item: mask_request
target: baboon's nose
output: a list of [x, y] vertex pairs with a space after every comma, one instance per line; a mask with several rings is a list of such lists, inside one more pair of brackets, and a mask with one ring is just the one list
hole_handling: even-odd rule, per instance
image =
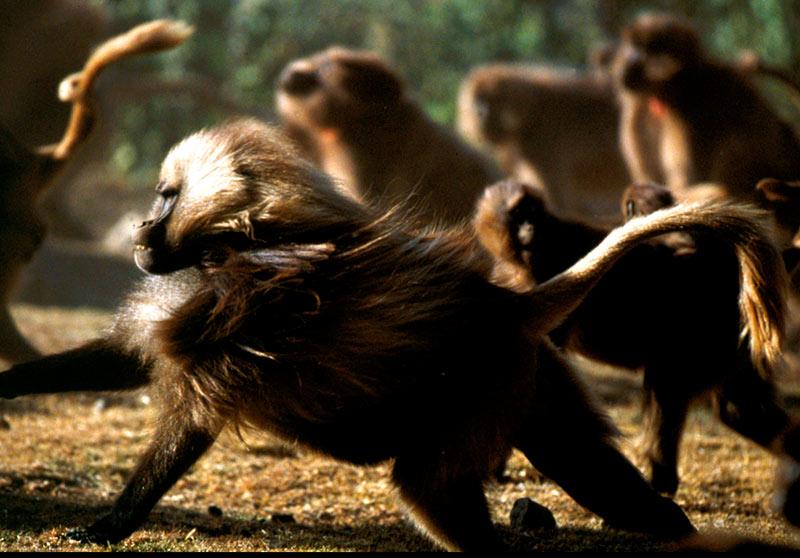
[[319, 85], [319, 80], [316, 71], [289, 66], [281, 75], [279, 79], [279, 87], [288, 94], [295, 95], [307, 95]]

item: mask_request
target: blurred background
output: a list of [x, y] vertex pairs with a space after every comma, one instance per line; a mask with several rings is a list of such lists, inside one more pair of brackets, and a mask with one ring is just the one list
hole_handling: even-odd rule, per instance
[[[96, 133], [46, 200], [45, 208], [50, 224], [50, 243], [65, 239], [99, 242], [110, 253], [128, 257], [130, 228], [147, 208], [160, 162], [171, 145], [187, 134], [236, 114], [252, 114], [272, 121], [276, 77], [287, 63], [335, 44], [373, 50], [387, 59], [406, 80], [410, 91], [436, 122], [452, 126], [459, 83], [472, 67], [491, 62], [519, 62], [572, 67], [585, 66], [589, 50], [618, 35], [619, 29], [643, 11], [656, 10], [685, 14], [698, 26], [708, 49], [719, 58], [731, 60], [743, 49], [753, 49], [766, 61], [800, 76], [800, 0], [501, 0], [251, 0], [229, 1], [207, 0], [30, 0], [4, 3], [0, 26], [0, 89], [3, 93], [0, 121], [25, 143], [35, 145], [58, 141], [68, 118], [67, 107], [57, 102], [55, 92], [60, 78], [79, 69], [92, 46], [143, 21], [167, 17], [185, 20], [196, 27], [194, 37], [173, 51], [129, 59], [108, 69], [97, 83], [102, 121]], [[18, 297], [33, 302], [68, 302], [63, 277], [57, 288], [50, 284], [56, 255], [46, 251], [35, 260]], [[111, 294], [107, 304], [114, 305], [117, 296]], [[796, 109], [791, 121], [800, 123]]]

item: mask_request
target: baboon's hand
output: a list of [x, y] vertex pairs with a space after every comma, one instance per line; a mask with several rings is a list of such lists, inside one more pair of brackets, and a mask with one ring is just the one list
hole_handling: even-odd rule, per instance
[[85, 544], [99, 544], [103, 545], [116, 543], [124, 539], [130, 534], [130, 530], [121, 530], [117, 527], [113, 526], [107, 516], [86, 527], [80, 527], [69, 530], [63, 535], [67, 539]]

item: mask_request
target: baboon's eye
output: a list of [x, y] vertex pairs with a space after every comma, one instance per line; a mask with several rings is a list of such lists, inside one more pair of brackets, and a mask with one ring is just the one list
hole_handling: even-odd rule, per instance
[[179, 191], [177, 187], [168, 183], [164, 181], [160, 181], [156, 187], [156, 192], [164, 197], [173, 197], [178, 195]]

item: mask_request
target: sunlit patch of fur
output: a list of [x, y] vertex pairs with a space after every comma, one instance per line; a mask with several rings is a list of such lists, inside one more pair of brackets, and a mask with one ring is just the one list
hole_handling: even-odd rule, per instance
[[226, 198], [238, 197], [242, 186], [242, 178], [236, 173], [230, 147], [226, 141], [216, 141], [205, 132], [200, 132], [189, 137], [174, 147], [164, 161], [161, 180], [169, 184], [178, 185], [181, 189], [181, 203], [185, 210], [201, 213], [211, 209], [212, 204], [216, 208], [221, 203], [224, 207]]

